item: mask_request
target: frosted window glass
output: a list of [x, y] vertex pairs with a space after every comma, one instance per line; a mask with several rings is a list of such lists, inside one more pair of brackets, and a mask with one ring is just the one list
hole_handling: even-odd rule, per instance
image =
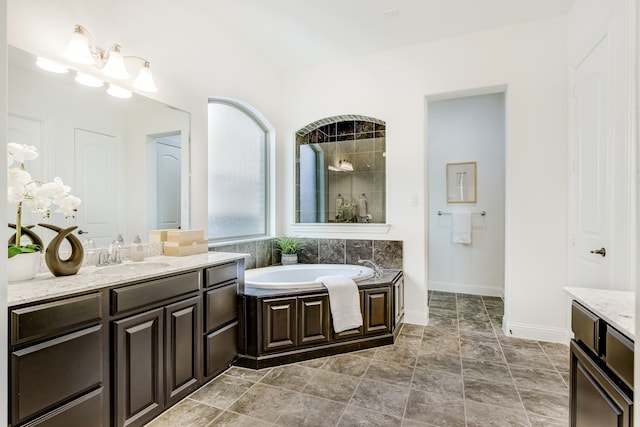
[[267, 145], [266, 132], [253, 118], [243, 111], [233, 106], [219, 103], [210, 103], [208, 107], [208, 127], [209, 131], [208, 150], [208, 239], [220, 240], [267, 235]]

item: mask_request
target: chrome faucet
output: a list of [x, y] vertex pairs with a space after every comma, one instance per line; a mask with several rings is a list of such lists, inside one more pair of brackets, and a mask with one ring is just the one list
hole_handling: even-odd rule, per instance
[[361, 259], [357, 262], [361, 264], [367, 263], [370, 264], [373, 268], [375, 272], [374, 278], [380, 278], [384, 274], [382, 268], [379, 266], [374, 262], [370, 260], [365, 260]]
[[109, 249], [109, 254], [111, 259], [111, 263], [114, 264], [118, 264], [122, 263], [120, 252], [121, 247], [121, 243], [117, 240], [114, 240], [110, 246]]

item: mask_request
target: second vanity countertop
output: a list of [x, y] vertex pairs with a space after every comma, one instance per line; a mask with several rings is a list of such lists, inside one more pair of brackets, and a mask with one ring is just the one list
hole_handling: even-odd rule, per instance
[[[243, 258], [245, 254], [218, 252], [207, 252], [209, 253], [180, 257], [158, 256], [146, 258], [142, 263], [125, 263], [112, 266], [101, 267], [85, 266], [76, 275], [57, 277], [48, 272], [39, 274], [32, 280], [20, 282], [9, 282], [7, 289], [7, 302], [9, 307], [48, 299], [61, 297], [109, 287], [154, 277], [196, 269], [228, 262]], [[135, 270], [135, 265], [142, 265], [151, 263], [154, 268], [139, 270]], [[117, 267], [116, 273], [103, 274], [106, 270], [113, 267]], [[121, 266], [133, 265], [131, 272]]]
[[565, 287], [564, 290], [575, 300], [579, 302], [629, 338], [635, 341], [635, 292], [571, 287]]

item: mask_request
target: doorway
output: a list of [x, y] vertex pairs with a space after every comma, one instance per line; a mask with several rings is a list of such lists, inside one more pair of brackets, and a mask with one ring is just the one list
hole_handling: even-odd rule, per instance
[[[428, 290], [500, 297], [505, 297], [505, 187], [506, 165], [506, 120], [505, 87], [479, 93], [458, 93], [430, 98], [427, 102], [428, 176]], [[469, 165], [475, 163], [475, 199], [464, 200], [452, 199], [447, 192], [447, 172], [454, 173], [459, 164]], [[461, 225], [470, 241], [463, 243], [455, 237]]]

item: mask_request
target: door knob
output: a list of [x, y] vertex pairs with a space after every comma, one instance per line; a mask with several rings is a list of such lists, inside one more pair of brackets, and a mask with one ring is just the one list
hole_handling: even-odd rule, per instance
[[77, 234], [78, 233], [80, 235], [84, 234], [88, 234], [90, 233], [82, 230], [78, 230]]
[[605, 258], [606, 254], [606, 250], [604, 247], [598, 250], [593, 250], [589, 252], [593, 254], [598, 254]]

